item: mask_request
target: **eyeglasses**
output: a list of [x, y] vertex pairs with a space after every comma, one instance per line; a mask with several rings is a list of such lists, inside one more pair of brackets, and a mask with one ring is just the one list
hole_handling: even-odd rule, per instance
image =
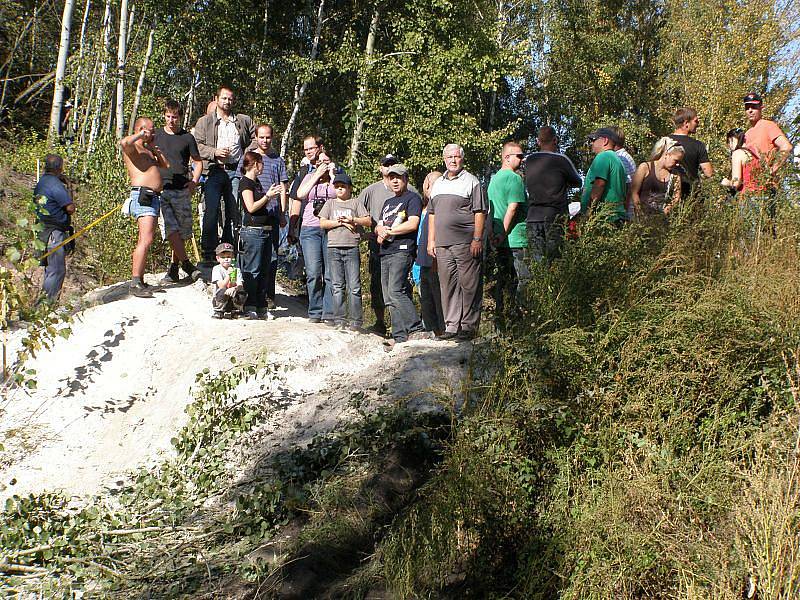
[[510, 154], [506, 155], [506, 158], [515, 157], [519, 159], [523, 159], [524, 158], [524, 154], [522, 153], [513, 153], [515, 154]]
[[587, 140], [587, 144], [591, 144], [595, 142], [599, 138], [595, 136], [588, 136], [586, 142]]
[[305, 151], [309, 151], [314, 150], [320, 147], [317, 145], [314, 146], [310, 147], [304, 147], [303, 150]]

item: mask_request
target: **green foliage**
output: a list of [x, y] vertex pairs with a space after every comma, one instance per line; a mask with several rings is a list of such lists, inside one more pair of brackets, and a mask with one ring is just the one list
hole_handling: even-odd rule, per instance
[[646, 223], [615, 230], [600, 223], [585, 223], [582, 234], [551, 267], [535, 265], [524, 318], [509, 336], [496, 338], [485, 360], [496, 367], [487, 389], [465, 412], [439, 474], [426, 485], [418, 503], [395, 524], [382, 551], [386, 576], [401, 597], [452, 596], [467, 588], [476, 598], [505, 593], [524, 598], [625, 598], [732, 597], [741, 593], [742, 581], [752, 574], [770, 597], [790, 598], [796, 591], [800, 566], [791, 549], [800, 543], [794, 523], [800, 516], [796, 451], [798, 419], [797, 354], [800, 344], [800, 272], [797, 261], [800, 244], [800, 211], [783, 196], [774, 239], [767, 227], [753, 238], [735, 210], [706, 194], [686, 202], [666, 230]]

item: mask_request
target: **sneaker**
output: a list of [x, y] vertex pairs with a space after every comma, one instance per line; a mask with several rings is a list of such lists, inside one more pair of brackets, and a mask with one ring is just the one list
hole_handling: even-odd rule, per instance
[[271, 314], [267, 308], [259, 308], [257, 311], [259, 318], [266, 320], [273, 320], [274, 316]]
[[[161, 281], [162, 284], [170, 284], [179, 282], [179, 268], [177, 264], [171, 264], [168, 270], [162, 278]], [[144, 287], [147, 287], [146, 283]]]
[[416, 331], [409, 334], [408, 339], [409, 341], [422, 340], [429, 340], [434, 338], [433, 333], [426, 331]]
[[134, 283], [132, 282], [129, 286], [129, 295], [142, 298], [153, 298], [153, 292], [149, 289], [147, 285], [142, 282], [138, 282]]
[[218, 310], [214, 310], [212, 313], [212, 318], [219, 319], [223, 319], [224, 315], [223, 311]]
[[458, 341], [469, 341], [473, 340], [476, 336], [476, 331], [464, 331], [460, 331], [457, 336]]
[[438, 339], [444, 341], [452, 340], [457, 339], [458, 335], [456, 332], [452, 332], [444, 331], [439, 337], [438, 335]]
[[259, 319], [258, 312], [254, 306], [245, 306], [243, 311], [244, 317], [253, 320]]
[[324, 319], [323, 322], [324, 324], [335, 328], [337, 324], [335, 320], [331, 319]]

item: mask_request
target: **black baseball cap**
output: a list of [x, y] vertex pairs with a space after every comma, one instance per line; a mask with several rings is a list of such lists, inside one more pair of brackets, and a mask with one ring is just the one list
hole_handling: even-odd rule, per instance
[[388, 154], [383, 157], [379, 161], [381, 166], [387, 167], [398, 163], [400, 161], [392, 154]]
[[620, 140], [614, 131], [609, 128], [599, 128], [587, 136], [587, 139], [592, 142], [599, 138], [603, 137], [615, 144], [620, 144]]
[[761, 107], [763, 103], [763, 100], [760, 94], [754, 92], [750, 92], [744, 96], [743, 101], [746, 107], [748, 105], [753, 105]]
[[332, 182], [333, 185], [340, 183], [347, 185], [352, 187], [352, 181], [350, 176], [346, 173], [342, 172], [335, 175], [335, 176]]

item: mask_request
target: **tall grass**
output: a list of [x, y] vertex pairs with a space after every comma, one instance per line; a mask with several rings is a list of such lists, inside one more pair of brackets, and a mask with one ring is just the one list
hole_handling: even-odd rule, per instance
[[526, 315], [512, 332], [484, 350], [496, 370], [484, 393], [466, 408], [441, 469], [421, 493], [419, 503], [397, 520], [381, 552], [388, 580], [400, 597], [639, 598], [733, 598], [754, 590], [760, 597], [791, 598], [800, 595], [800, 489], [798, 485], [798, 352], [800, 348], [800, 220], [796, 191], [782, 195], [774, 235], [768, 225], [754, 232], [732, 207], [707, 190], [684, 204], [667, 229], [640, 223], [616, 232], [600, 222], [587, 223], [582, 234], [551, 267], [537, 267], [528, 292]]

